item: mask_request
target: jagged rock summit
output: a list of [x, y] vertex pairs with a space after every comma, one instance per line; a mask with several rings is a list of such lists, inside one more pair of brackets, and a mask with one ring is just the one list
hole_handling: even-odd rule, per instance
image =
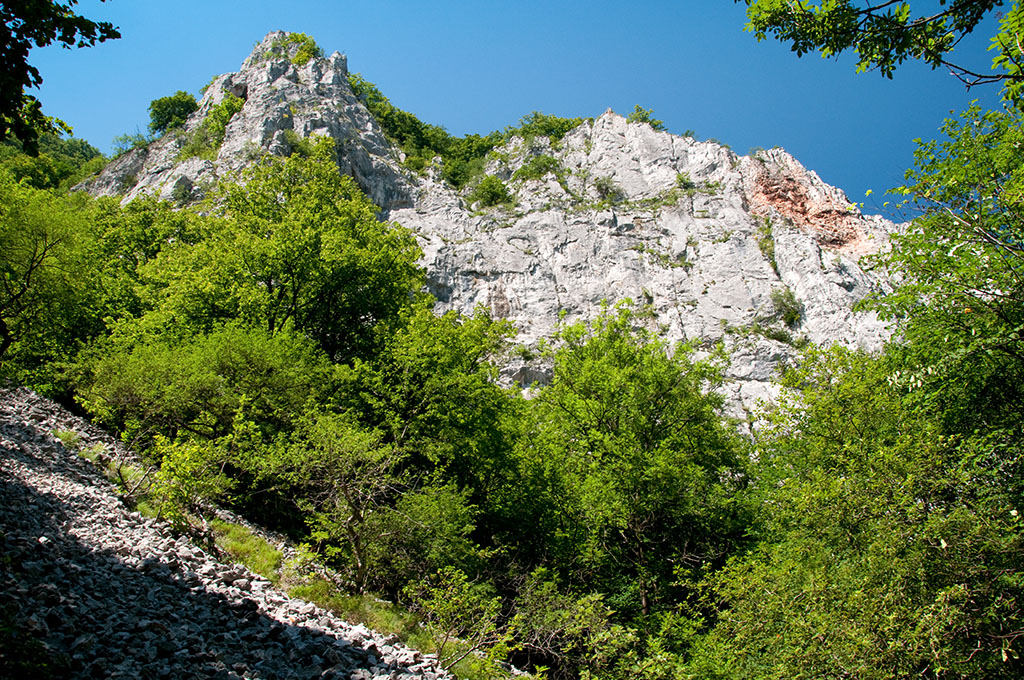
[[[219, 180], [239, 177], [240, 171], [264, 155], [286, 156], [292, 152], [297, 140], [329, 135], [339, 143], [339, 170], [356, 178], [372, 200], [384, 209], [410, 205], [411, 188], [393, 156], [393, 149], [367, 109], [356, 98], [349, 85], [346, 57], [336, 52], [327, 57], [314, 56], [304, 63], [293, 63], [301, 44], [290, 41], [287, 32], [271, 32], [255, 47], [238, 72], [215, 76], [205, 89], [198, 109], [181, 129], [170, 132], [144, 148], [135, 149], [114, 160], [99, 176], [81, 186], [95, 195], [118, 195], [129, 201], [145, 194], [189, 204], [202, 198]], [[242, 99], [242, 107], [230, 117], [219, 145], [193, 156], [187, 145], [199, 134], [212, 111], [230, 97]]]
[[[826, 184], [780, 148], [741, 157], [718, 143], [669, 134], [608, 111], [571, 131], [562, 139], [513, 137], [490, 155], [485, 172], [504, 181], [514, 203], [490, 207], [468, 204], [468, 190], [458, 191], [443, 183], [433, 167], [420, 176], [401, 166], [404, 158], [349, 87], [346, 58], [338, 53], [295, 64], [296, 45], [285, 32], [269, 33], [236, 72], [215, 77], [185, 128], [120, 157], [85, 187], [93, 193], [121, 195], [126, 201], [147, 193], [185, 203], [199, 199], [217, 180], [234, 177], [262, 154], [288, 155], [298, 140], [325, 134], [337, 140], [339, 169], [353, 176], [388, 218], [413, 231], [420, 241], [430, 289], [438, 300], [438, 312], [453, 309], [469, 314], [479, 305], [517, 325], [520, 343], [528, 346], [552, 334], [562, 314], [569, 320], [594, 317], [604, 305], [627, 298], [650, 305], [656, 327], [668, 341], [694, 340], [707, 346], [722, 340], [731, 354], [729, 395], [737, 416], [771, 393], [776, 370], [806, 341], [877, 350], [888, 336], [888, 329], [874, 314], [852, 311], [855, 304], [871, 291], [887, 287], [886, 279], [861, 267], [857, 259], [884, 247], [895, 225], [879, 217], [861, 214], [839, 190]], [[182, 149], [219, 104], [231, 95], [245, 101], [226, 126], [220, 147], [205, 157], [183, 157]], [[524, 384], [545, 377], [547, 368], [514, 358], [505, 375]]]

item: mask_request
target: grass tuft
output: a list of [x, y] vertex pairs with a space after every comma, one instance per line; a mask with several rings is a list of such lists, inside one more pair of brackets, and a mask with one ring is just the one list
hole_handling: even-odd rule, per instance
[[283, 558], [282, 553], [261, 537], [255, 534], [247, 527], [215, 518], [209, 523], [217, 546], [236, 561], [244, 565], [249, 569], [276, 584], [280, 581]]

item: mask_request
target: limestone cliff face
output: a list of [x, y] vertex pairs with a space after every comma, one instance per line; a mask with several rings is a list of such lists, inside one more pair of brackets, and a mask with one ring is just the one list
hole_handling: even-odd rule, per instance
[[[357, 100], [349, 85], [346, 57], [336, 52], [326, 58], [313, 58], [300, 66], [291, 62], [299, 45], [286, 42], [287, 33], [271, 32], [256, 46], [239, 71], [215, 77], [208, 85], [197, 110], [182, 129], [168, 133], [144, 149], [136, 149], [116, 159], [100, 175], [81, 186], [95, 195], [120, 195], [127, 201], [146, 194], [187, 203], [199, 200], [218, 180], [238, 177], [239, 171], [265, 154], [285, 156], [292, 152], [292, 140], [327, 135], [339, 141], [339, 169], [355, 177], [371, 199], [385, 209], [410, 205], [410, 186], [399, 168], [395, 152], [366, 108]], [[188, 156], [182, 152], [190, 138], [198, 132], [209, 112], [231, 94], [245, 101], [240, 111], [231, 118], [214, 160]]]
[[[496, 316], [511, 319], [520, 330], [519, 342], [529, 344], [552, 333], [562, 311], [571, 320], [596, 315], [603, 302], [628, 298], [651, 305], [659, 328], [670, 341], [725, 342], [732, 356], [730, 389], [734, 408], [746, 410], [773, 392], [771, 383], [781, 363], [793, 357], [802, 340], [877, 350], [889, 334], [874, 314], [853, 312], [853, 304], [887, 283], [860, 267], [857, 258], [883, 247], [893, 224], [860, 214], [838, 189], [828, 186], [782, 150], [763, 151], [755, 157], [740, 157], [719, 144], [675, 136], [608, 112], [576, 129], [554, 147], [546, 139], [514, 140], [499, 152], [487, 171], [506, 180], [517, 205], [475, 213], [463, 207], [458, 197], [431, 181], [421, 181], [414, 207], [390, 211], [390, 217], [420, 235], [431, 285], [441, 308], [470, 312], [481, 303]], [[540, 155], [555, 158], [558, 169], [537, 179], [522, 179], [518, 170]], [[537, 376], [536, 367], [523, 366], [524, 382]]]
[[[854, 303], [888, 283], [857, 264], [860, 257], [884, 247], [894, 225], [878, 217], [862, 215], [837, 188], [828, 186], [781, 149], [741, 157], [719, 144], [660, 132], [643, 123], [632, 123], [610, 111], [579, 126], [560, 141], [515, 138], [492, 154], [486, 172], [503, 180], [515, 199], [514, 206], [483, 208], [467, 204], [466, 195], [442, 184], [431, 170], [419, 177], [400, 167], [401, 153], [391, 146], [366, 108], [354, 97], [348, 83], [345, 58], [337, 53], [296, 67], [289, 52], [273, 54], [285, 34], [270, 33], [243, 64], [240, 72], [216, 77], [185, 129], [118, 159], [87, 186], [91, 191], [133, 198], [143, 194], [194, 201], [217, 179], [234, 176], [261, 154], [287, 155], [295, 139], [327, 134], [339, 141], [339, 168], [354, 177], [387, 217], [418, 235], [431, 291], [438, 297], [438, 311], [453, 309], [470, 314], [479, 304], [518, 326], [518, 343], [529, 345], [552, 334], [562, 313], [569, 320], [593, 317], [603, 305], [627, 298], [651, 305], [657, 327], [668, 341], [695, 340], [707, 347], [721, 339], [731, 351], [729, 399], [737, 416], [771, 393], [779, 364], [793, 357], [802, 340], [877, 350], [888, 336], [887, 328], [872, 313], [853, 312]], [[215, 160], [182, 159], [180, 149], [188, 136], [227, 92], [243, 98], [246, 104], [231, 120]], [[512, 363], [505, 374], [526, 384], [545, 375], [546, 367]]]

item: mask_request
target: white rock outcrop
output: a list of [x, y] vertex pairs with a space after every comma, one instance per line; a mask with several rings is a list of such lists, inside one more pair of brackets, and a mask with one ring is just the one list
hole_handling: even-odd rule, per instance
[[[430, 289], [438, 298], [438, 311], [453, 309], [470, 315], [480, 305], [517, 325], [520, 343], [530, 345], [553, 334], [561, 314], [569, 321], [593, 317], [607, 303], [629, 298], [651, 306], [657, 328], [669, 342], [725, 343], [731, 354], [729, 393], [734, 415], [743, 416], [759, 399], [771, 396], [779, 364], [791, 359], [802, 341], [878, 350], [890, 332], [874, 314], [854, 311], [854, 305], [872, 291], [887, 288], [886, 279], [863, 268], [858, 259], [883, 247], [895, 225], [877, 217], [862, 215], [837, 188], [828, 186], [781, 149], [741, 157], [719, 144], [661, 132], [644, 123], [632, 123], [610, 111], [577, 127], [561, 140], [513, 138], [493, 154], [486, 171], [504, 180], [516, 204], [479, 210], [467, 205], [466, 194], [444, 185], [431, 168], [421, 177], [401, 167], [402, 152], [391, 146], [374, 119], [349, 88], [345, 58], [337, 53], [296, 67], [288, 57], [270, 54], [286, 34], [270, 33], [237, 72], [215, 78], [185, 129], [118, 159], [85, 187], [96, 193], [114, 193], [129, 200], [144, 193], [195, 201], [214, 180], [235, 176], [259, 154], [287, 155], [294, 139], [327, 134], [339, 141], [339, 168], [355, 178], [388, 218], [413, 231], [420, 241]], [[245, 98], [244, 108], [230, 120], [216, 160], [179, 159], [181, 143], [226, 92]], [[519, 363], [507, 369], [506, 376], [526, 384], [546, 375], [546, 368]], [[547, 156], [548, 174], [527, 178], [518, 170], [539, 156]]]
[[[481, 303], [495, 316], [512, 320], [520, 330], [519, 342], [529, 344], [552, 333], [562, 312], [570, 320], [594, 316], [604, 303], [628, 298], [651, 305], [664, 336], [671, 341], [694, 340], [706, 344], [724, 340], [734, 352], [730, 376], [739, 381], [769, 383], [780, 360], [793, 354], [792, 344], [769, 339], [766, 335], [877, 350], [889, 333], [876, 316], [851, 310], [867, 293], [886, 284], [857, 265], [859, 256], [884, 246], [891, 224], [859, 214], [838, 190], [825, 185], [782, 150], [766, 151], [757, 158], [739, 157], [718, 144], [675, 136], [608, 112], [572, 131], [555, 149], [543, 139], [530, 145], [514, 139], [488, 170], [507, 178], [517, 205], [480, 214], [461, 208], [460, 199], [437, 184], [423, 183], [414, 208], [390, 210], [389, 217], [414, 230], [422, 241], [431, 286], [441, 308], [469, 313]], [[552, 155], [561, 170], [538, 179], [517, 180], [515, 171], [536, 155]], [[787, 328], [774, 301], [788, 289], [803, 311]], [[793, 186], [792, 195], [767, 194], [760, 186]], [[610, 191], [618, 193], [614, 200], [601, 199]], [[751, 394], [765, 391], [762, 383]]]

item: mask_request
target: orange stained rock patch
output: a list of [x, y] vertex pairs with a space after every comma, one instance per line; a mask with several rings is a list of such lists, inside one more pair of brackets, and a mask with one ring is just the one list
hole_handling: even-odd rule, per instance
[[762, 169], [754, 181], [749, 197], [752, 213], [765, 217], [772, 217], [773, 212], [814, 237], [820, 245], [849, 255], [858, 256], [877, 250], [877, 244], [870, 240], [861, 215], [850, 209], [850, 205], [826, 195], [813, 195], [806, 184], [780, 169], [773, 171]]

